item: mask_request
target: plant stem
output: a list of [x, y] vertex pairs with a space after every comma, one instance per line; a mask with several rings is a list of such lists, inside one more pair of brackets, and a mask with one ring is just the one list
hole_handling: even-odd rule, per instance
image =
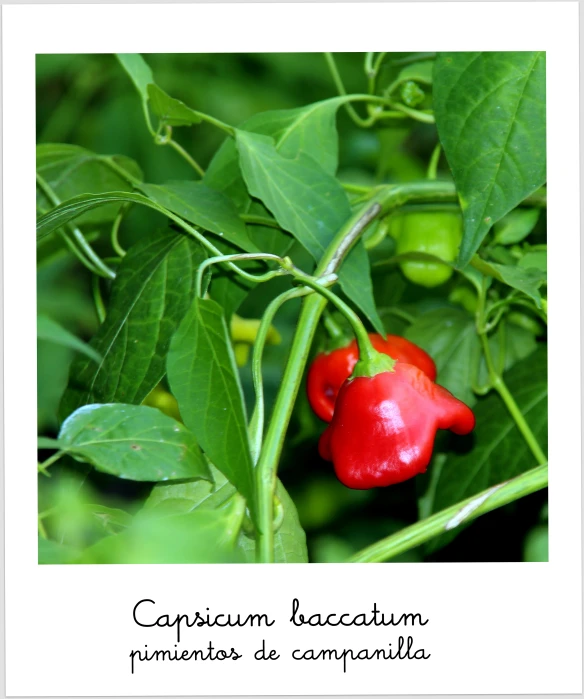
[[239, 214], [239, 218], [245, 222], [250, 224], [259, 225], [276, 229], [281, 229], [278, 223], [275, 219], [263, 216], [250, 214]]
[[111, 241], [112, 247], [118, 256], [121, 258], [125, 257], [126, 252], [121, 246], [118, 239], [119, 231], [120, 226], [124, 216], [129, 207], [128, 205], [123, 205], [120, 210], [116, 217], [112, 226], [111, 235]]
[[197, 162], [182, 146], [173, 139], [169, 139], [168, 143], [171, 147], [185, 159], [197, 173], [201, 178], [204, 176], [205, 172], [201, 166]]
[[262, 275], [253, 275], [232, 264], [234, 260], [272, 260], [282, 264], [284, 260], [276, 255], [268, 253], [240, 253], [242, 254], [220, 255], [206, 259], [199, 267], [197, 271], [195, 287], [197, 296], [202, 297], [202, 279], [205, 269], [214, 264], [223, 263], [231, 263], [234, 270], [244, 279], [257, 283], [268, 281], [283, 274], [283, 269], [271, 270]]
[[540, 464], [544, 463], [547, 459], [527, 422], [500, 374], [496, 369], [492, 357], [485, 325], [485, 316], [486, 282], [484, 278], [481, 292], [478, 297], [477, 320], [477, 332], [481, 341], [491, 385], [501, 397], [524, 439], [536, 460]]
[[438, 142], [433, 151], [430, 159], [427, 171], [427, 178], [430, 180], [435, 180], [437, 176], [437, 168], [441, 153], [441, 144], [442, 143]]
[[305, 294], [304, 289], [293, 289], [279, 295], [270, 302], [263, 314], [254, 343], [252, 362], [252, 373], [255, 395], [255, 404], [249, 427], [252, 460], [255, 465], [260, 455], [264, 426], [264, 420], [265, 412], [262, 373], [262, 358], [267, 337], [274, 318], [277, 312], [285, 302]]
[[349, 558], [349, 562], [381, 562], [386, 561], [406, 551], [416, 547], [443, 533], [451, 530], [486, 513], [547, 487], [548, 483], [548, 463], [543, 464], [516, 477], [487, 489], [415, 524], [364, 549]]
[[[76, 226], [68, 226], [81, 250], [100, 275], [111, 279], [115, 278], [115, 272], [105, 265], [99, 256], [95, 252], [85, 238], [83, 234]], [[55, 207], [61, 204], [60, 200], [52, 189], [40, 174], [36, 173], [36, 179], [37, 183], [43, 192], [49, 200]]]
[[106, 309], [103, 300], [99, 283], [99, 278], [97, 275], [93, 275], [92, 280], [92, 289], [93, 297], [97, 315], [101, 325], [105, 321], [106, 315]]
[[[324, 56], [339, 95], [344, 96], [348, 94], [345, 88], [332, 53], [328, 52], [324, 52]], [[344, 105], [345, 109], [352, 120], [359, 126], [365, 128], [369, 127], [374, 123], [375, 119], [374, 115], [364, 120], [356, 111], [350, 103]]]
[[47, 468], [57, 461], [63, 456], [67, 453], [63, 450], [60, 451], [58, 451], [50, 457], [40, 464], [38, 464], [38, 471], [45, 473]]
[[[258, 517], [258, 529], [256, 542], [259, 562], [273, 562], [273, 537], [272, 522], [273, 494], [275, 489], [277, 469], [286, 433], [318, 323], [327, 302], [320, 294], [310, 294], [304, 301], [283, 376], [257, 465], [259, 489], [257, 500], [262, 515]], [[423, 181], [380, 187], [370, 202], [366, 204], [345, 223], [328, 247], [315, 272], [316, 277], [336, 273], [347, 254], [371, 221], [410, 201], [433, 201], [452, 200], [456, 195], [454, 185], [446, 182], [436, 182]]]

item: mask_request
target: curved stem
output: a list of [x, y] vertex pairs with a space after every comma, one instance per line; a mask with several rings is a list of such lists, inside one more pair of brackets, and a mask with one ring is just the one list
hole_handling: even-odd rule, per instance
[[[219, 255], [207, 259], [198, 267], [197, 271], [195, 287], [197, 296], [202, 297], [202, 280], [204, 272], [210, 265], [221, 263], [231, 263], [235, 260], [273, 260], [281, 264], [285, 261], [277, 255], [268, 253], [240, 253], [242, 254], [223, 255]], [[232, 267], [237, 274], [246, 280], [258, 283], [268, 281], [284, 273], [281, 269], [269, 271], [262, 275], [253, 275], [232, 264]]]
[[432, 516], [400, 531], [360, 551], [349, 558], [348, 562], [381, 562], [386, 561], [406, 551], [416, 547], [443, 533], [454, 529], [464, 522], [470, 521], [486, 513], [547, 487], [548, 483], [548, 467], [545, 463], [516, 477], [487, 489]]
[[278, 223], [275, 219], [263, 216], [250, 214], [239, 214], [239, 218], [245, 222], [250, 224], [259, 225], [276, 229], [281, 229]]
[[480, 337], [491, 384], [501, 397], [524, 439], [536, 460], [539, 464], [544, 463], [547, 459], [516, 402], [506, 385], [500, 373], [496, 370], [491, 353], [485, 323], [485, 312], [486, 280], [483, 280], [482, 291], [478, 298], [477, 319], [477, 331]]
[[419, 121], [423, 123], [434, 124], [435, 120], [434, 115], [430, 113], [417, 110], [411, 108], [399, 103], [389, 102], [390, 105], [394, 110], [402, 112], [413, 119]]
[[[348, 94], [345, 88], [332, 53], [328, 52], [324, 52], [324, 56], [339, 95], [344, 96]], [[364, 119], [359, 115], [350, 103], [344, 105], [345, 109], [352, 120], [359, 126], [365, 128], [371, 126], [375, 120], [374, 116]]]
[[350, 324], [358, 342], [359, 350], [360, 360], [367, 362], [374, 361], [379, 353], [373, 348], [366, 329], [359, 317], [352, 309], [333, 292], [320, 284], [313, 278], [295, 269], [292, 273], [297, 281], [317, 292], [334, 305], [344, 316]]
[[[253, 463], [256, 464], [260, 453], [264, 427], [264, 418], [265, 412], [262, 373], [262, 363], [263, 353], [270, 327], [277, 312], [286, 301], [304, 295], [305, 291], [301, 289], [293, 289], [279, 295], [270, 302], [263, 314], [254, 343], [252, 362], [252, 376], [256, 400], [253, 413], [250, 421], [249, 428], [251, 451]], [[258, 520], [262, 518], [261, 505], [258, 515]], [[262, 502], [260, 497], [257, 502]]]
[[92, 280], [92, 289], [93, 297], [97, 315], [101, 325], [105, 321], [106, 315], [106, 310], [101, 291], [99, 284], [99, 278], [97, 275], [93, 275]]
[[427, 178], [430, 180], [435, 180], [437, 176], [437, 168], [441, 153], [442, 148], [440, 142], [438, 142], [433, 151], [428, 165], [427, 174]]
[[173, 139], [169, 139], [168, 143], [177, 153], [181, 155], [186, 162], [188, 162], [201, 178], [204, 176], [205, 172], [201, 166], [197, 162], [182, 146]]
[[[115, 272], [105, 265], [99, 256], [95, 252], [82, 233], [78, 228], [72, 225], [68, 225], [68, 227], [83, 253], [100, 275], [111, 279], [115, 278]], [[45, 195], [54, 206], [58, 206], [61, 202], [57, 195], [40, 174], [36, 173], [36, 179], [37, 183]]]
[[119, 242], [118, 236], [119, 234], [119, 229], [124, 216], [128, 209], [130, 205], [123, 205], [120, 210], [116, 217], [112, 226], [111, 237], [111, 241], [112, 247], [118, 256], [121, 258], [125, 257], [126, 251], [122, 247]]

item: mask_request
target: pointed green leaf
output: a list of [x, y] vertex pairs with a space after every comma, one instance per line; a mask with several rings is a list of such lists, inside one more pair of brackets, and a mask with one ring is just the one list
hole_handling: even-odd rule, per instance
[[198, 243], [185, 236], [167, 231], [130, 248], [121, 263], [113, 285], [107, 317], [91, 342], [91, 347], [103, 357], [98, 365], [93, 360], [79, 359], [73, 363], [68, 387], [61, 404], [61, 414], [66, 415], [84, 404], [118, 402], [139, 404], [158, 383], [165, 373], [165, 361], [171, 337], [188, 309], [194, 292], [194, 282], [197, 269], [205, 258], [204, 252]]
[[154, 83], [154, 79], [151, 69], [140, 54], [128, 54], [118, 53], [116, 56], [118, 60], [131, 79], [140, 95], [144, 105], [146, 105], [148, 98], [148, 94], [147, 89], [148, 85]]
[[[61, 202], [86, 193], [97, 194], [110, 191], [130, 191], [131, 187], [128, 182], [104, 163], [97, 154], [78, 146], [67, 144], [41, 144], [37, 146], [37, 171], [54, 192]], [[79, 224], [97, 224], [112, 221], [119, 211], [120, 204], [110, 204], [98, 210], [85, 213], [79, 220]], [[126, 170], [138, 180], [142, 179], [141, 170], [134, 161], [124, 156], [112, 156], [112, 160]], [[54, 208], [41, 189], [37, 186], [37, 205], [42, 212]]]
[[156, 203], [198, 226], [216, 234], [247, 252], [258, 251], [257, 247], [250, 240], [244, 223], [241, 219], [232, 201], [225, 195], [208, 187], [200, 182], [186, 181], [177, 181], [159, 185], [144, 184], [140, 186], [140, 190]]
[[540, 268], [521, 265], [506, 265], [488, 262], [477, 256], [474, 257], [472, 263], [479, 271], [498, 280], [511, 287], [521, 291], [534, 300], [537, 307], [541, 309], [541, 296], [539, 290], [542, 284], [546, 282], [547, 278], [546, 272]]
[[202, 121], [201, 116], [195, 111], [190, 108], [181, 101], [171, 97], [155, 84], [148, 84], [147, 91], [153, 113], [157, 115], [163, 123], [173, 126], [182, 126], [196, 124]]
[[130, 192], [117, 191], [100, 194], [82, 194], [64, 202], [39, 218], [37, 222], [37, 242], [56, 229], [73, 220], [77, 219], [85, 213], [99, 207], [103, 207], [115, 202], [140, 204], [146, 206], [166, 215], [167, 211], [143, 195]]
[[435, 62], [434, 73], [433, 102], [438, 133], [458, 191], [463, 212], [465, 228], [458, 263], [462, 267], [468, 263], [493, 225], [545, 182], [546, 174], [545, 52], [456, 52], [439, 54]]
[[261, 199], [277, 220], [280, 226], [291, 233], [308, 251], [316, 260], [320, 259], [337, 231], [350, 216], [350, 206], [345, 193], [339, 183], [308, 156], [301, 154], [293, 159], [284, 157], [277, 152], [272, 138], [238, 130], [236, 138], [243, 175], [251, 194]]
[[37, 315], [37, 338], [59, 344], [84, 354], [95, 362], [101, 361], [101, 356], [91, 347], [64, 328], [58, 323], [47, 316], [43, 315]]
[[84, 551], [74, 562], [96, 564], [177, 564], [241, 562], [242, 556], [235, 548], [235, 540], [243, 517], [244, 507], [243, 500], [239, 498], [233, 500], [230, 508], [221, 511], [197, 510], [188, 513], [165, 517], [144, 517], [136, 518], [132, 526], [123, 532], [103, 539]]
[[210, 472], [193, 434], [183, 425], [154, 408], [121, 404], [84, 405], [67, 418], [61, 428], [58, 439], [62, 448], [76, 457], [91, 464], [98, 470], [121, 478], [139, 481], [160, 481], [193, 477], [211, 479]]
[[[337, 97], [295, 109], [266, 111], [252, 116], [241, 124], [239, 128], [246, 131], [265, 135], [274, 138], [277, 150], [285, 157], [292, 158], [302, 154], [310, 156], [314, 160], [330, 175], [334, 175], [338, 165], [338, 137], [336, 125], [336, 114], [340, 105], [347, 101], [345, 97]], [[205, 174], [204, 181], [209, 187], [225, 192], [240, 208], [250, 200], [239, 167], [239, 159], [235, 143], [230, 137], [223, 144], [213, 158]]]
[[405, 330], [405, 337], [429, 353], [435, 362], [437, 369], [437, 383], [446, 388], [458, 399], [471, 406], [477, 401], [472, 388], [476, 372], [476, 365], [480, 356], [480, 344], [476, 331], [474, 318], [467, 312], [460, 309], [440, 308], [423, 313]]
[[167, 361], [167, 375], [172, 392], [178, 402], [181, 414], [187, 426], [192, 430], [211, 462], [217, 466], [249, 502], [253, 501], [252, 468], [242, 390], [229, 335], [221, 307], [212, 300], [195, 298], [172, 340]]

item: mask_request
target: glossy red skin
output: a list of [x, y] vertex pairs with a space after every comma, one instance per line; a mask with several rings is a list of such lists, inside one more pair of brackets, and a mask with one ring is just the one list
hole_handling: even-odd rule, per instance
[[[353, 340], [348, 346], [318, 355], [313, 362], [307, 376], [307, 392], [310, 405], [318, 417], [327, 422], [332, 420], [336, 398], [343, 383], [350, 376], [359, 357], [357, 341]], [[400, 362], [412, 364], [422, 370], [433, 382], [436, 378], [436, 366], [431, 357], [423, 350], [413, 343], [402, 337], [394, 335], [388, 335], [386, 340], [378, 334], [368, 334], [374, 348], [378, 351], [388, 355]]]
[[398, 362], [393, 372], [384, 372], [370, 378], [360, 377], [348, 380], [342, 386], [338, 396], [332, 421], [320, 438], [319, 451], [323, 458], [333, 462], [337, 477], [345, 485], [354, 489], [365, 489], [387, 486], [401, 482], [426, 471], [431, 458], [437, 429], [448, 429], [459, 435], [470, 433], [476, 424], [472, 410], [442, 387], [434, 383], [416, 366]]

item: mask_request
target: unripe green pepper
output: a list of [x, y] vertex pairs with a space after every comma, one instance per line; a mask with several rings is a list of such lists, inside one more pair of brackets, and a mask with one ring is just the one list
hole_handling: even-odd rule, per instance
[[[462, 217], [458, 211], [431, 211], [425, 212], [417, 211], [396, 216], [389, 232], [397, 239], [396, 256], [408, 253], [424, 253], [432, 255], [450, 263], [456, 260], [462, 236]], [[444, 283], [452, 276], [453, 270], [450, 265], [431, 261], [405, 260], [400, 263], [400, 267], [405, 277], [412, 282], [427, 287], [435, 287]]]

